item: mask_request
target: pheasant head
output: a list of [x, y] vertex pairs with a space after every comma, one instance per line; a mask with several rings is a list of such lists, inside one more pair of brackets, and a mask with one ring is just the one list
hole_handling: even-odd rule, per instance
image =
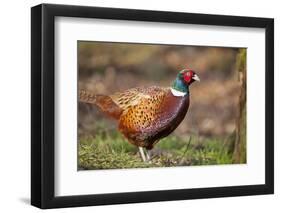
[[181, 94], [189, 94], [189, 86], [195, 81], [200, 81], [199, 77], [198, 76], [193, 70], [189, 69], [183, 69], [178, 73], [176, 78], [174, 82], [173, 83], [172, 88], [172, 92], [177, 93], [177, 92]]

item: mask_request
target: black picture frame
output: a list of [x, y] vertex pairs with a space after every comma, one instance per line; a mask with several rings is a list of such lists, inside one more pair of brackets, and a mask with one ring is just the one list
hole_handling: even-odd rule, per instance
[[[95, 7], [58, 5], [48, 4], [42, 4], [31, 8], [31, 111], [31, 204], [43, 209], [50, 208], [69, 207], [114, 204], [148, 202], [204, 198], [209, 198], [266, 194], [270, 194], [274, 193], [274, 87], [274, 20], [270, 18], [263, 18], [217, 15], [171, 12], [107, 8]], [[224, 26], [231, 26], [255, 28], [264, 28], [266, 33], [265, 63], [266, 79], [265, 77], [266, 92], [266, 103], [265, 154], [265, 184], [258, 185], [232, 186], [192, 189], [186, 189], [121, 193], [65, 196], [56, 197], [54, 194], [55, 184], [54, 157], [55, 111], [54, 58], [55, 60], [54, 28], [55, 18], [60, 16], [67, 17], [94, 18], [120, 20], [126, 20], [152, 22], [194, 24]]]

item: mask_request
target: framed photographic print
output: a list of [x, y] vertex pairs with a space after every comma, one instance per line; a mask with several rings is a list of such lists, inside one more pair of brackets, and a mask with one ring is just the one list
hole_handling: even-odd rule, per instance
[[31, 8], [32, 92], [31, 189], [31, 204], [41, 208], [51, 208], [176, 200], [266, 194], [271, 194], [274, 190], [274, 52], [274, 20], [269, 18], [260, 18], [139, 10], [42, 4]]

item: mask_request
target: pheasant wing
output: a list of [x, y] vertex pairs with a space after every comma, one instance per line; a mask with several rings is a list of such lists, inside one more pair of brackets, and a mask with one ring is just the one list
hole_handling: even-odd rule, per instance
[[143, 101], [145, 99], [150, 99], [151, 97], [151, 95], [146, 91], [147, 89], [141, 87], [137, 87], [132, 89], [126, 90], [122, 92], [118, 92], [112, 95], [110, 95], [110, 97], [115, 103], [116, 104], [126, 112], [132, 107], [137, 105]]

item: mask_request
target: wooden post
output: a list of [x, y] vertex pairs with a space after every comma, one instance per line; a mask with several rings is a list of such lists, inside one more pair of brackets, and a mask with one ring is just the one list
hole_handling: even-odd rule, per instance
[[236, 122], [236, 134], [234, 147], [233, 158], [233, 162], [236, 163], [246, 163], [246, 120], [247, 122], [246, 113], [246, 49], [242, 49], [238, 55], [237, 61], [237, 65], [239, 73], [239, 80], [241, 83], [241, 87], [239, 99], [239, 103], [238, 116]]

